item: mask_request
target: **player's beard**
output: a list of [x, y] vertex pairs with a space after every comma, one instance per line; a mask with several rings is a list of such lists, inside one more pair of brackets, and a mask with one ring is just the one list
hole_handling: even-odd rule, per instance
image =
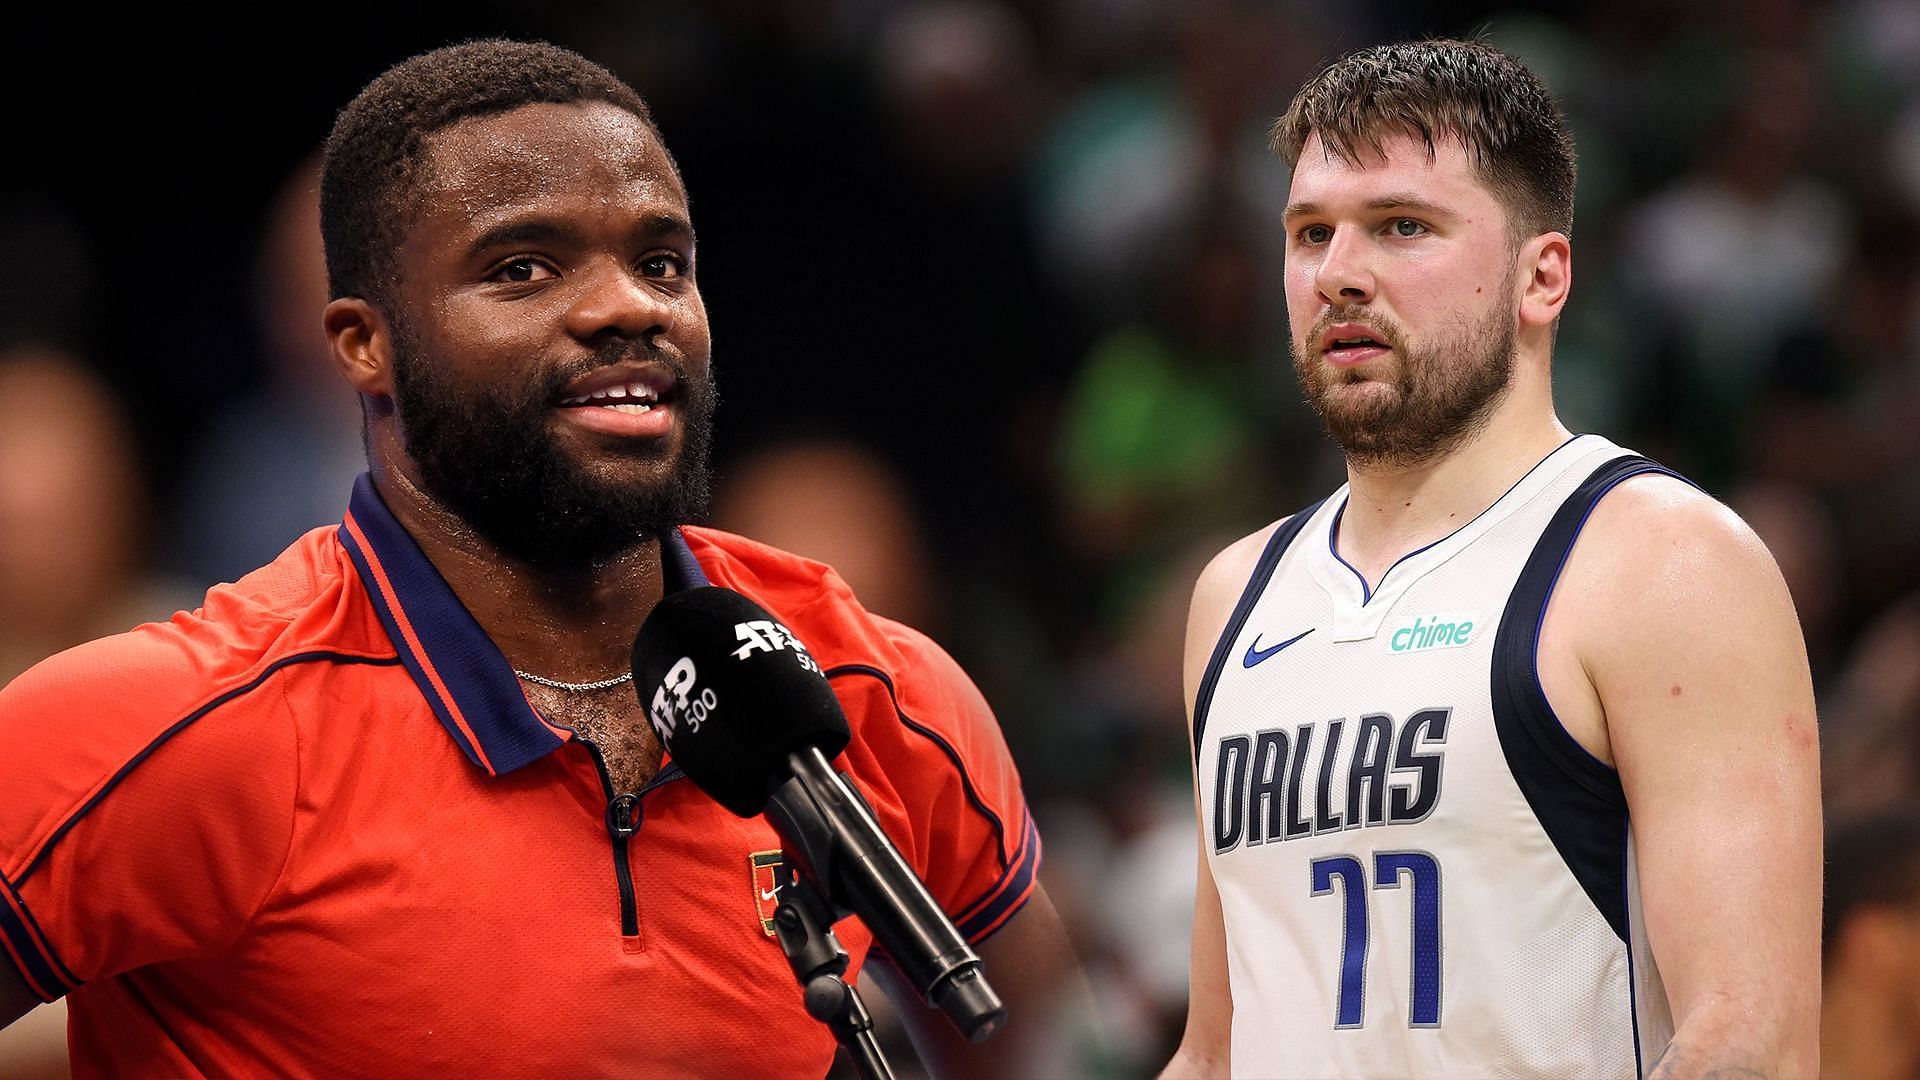
[[[1470, 440], [1485, 427], [1510, 384], [1515, 361], [1516, 311], [1495, 306], [1477, 326], [1463, 319], [1455, 336], [1422, 348], [1409, 348], [1397, 324], [1377, 313], [1353, 308], [1325, 313], [1306, 336], [1307, 348], [1316, 348], [1326, 328], [1341, 321], [1370, 327], [1393, 351], [1393, 368], [1387, 372], [1336, 369], [1317, 354], [1305, 355], [1299, 339], [1289, 341], [1293, 363], [1310, 405], [1353, 464], [1370, 468], [1406, 468], [1432, 461]], [[1365, 395], [1341, 393], [1340, 388], [1368, 382], [1384, 384], [1387, 392], [1376, 390]]]
[[[593, 569], [681, 524], [699, 520], [707, 510], [712, 417], [717, 398], [710, 374], [694, 375], [678, 363], [628, 342], [612, 342], [590, 360], [522, 386], [476, 387], [460, 385], [399, 326], [394, 326], [395, 403], [405, 446], [427, 491], [505, 555], [534, 568], [565, 573]], [[564, 387], [584, 373], [621, 360], [642, 358], [665, 363], [677, 378], [673, 407], [680, 415], [683, 437], [678, 457], [655, 482], [612, 481], [598, 476], [568, 455], [550, 434], [551, 412]], [[662, 456], [656, 443], [636, 444], [631, 453], [636, 461]]]

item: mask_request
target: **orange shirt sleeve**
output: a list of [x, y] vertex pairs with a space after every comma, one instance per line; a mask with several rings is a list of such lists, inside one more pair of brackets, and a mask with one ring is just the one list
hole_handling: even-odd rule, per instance
[[965, 672], [938, 646], [916, 630], [875, 617], [888, 646], [872, 664], [855, 662], [829, 668], [828, 675], [859, 735], [847, 753], [855, 775], [889, 835], [967, 940], [978, 943], [1003, 925], [1032, 894], [1041, 848], [1013, 762], [993, 712]]
[[239, 659], [194, 647], [189, 634], [167, 623], [71, 649], [37, 666], [0, 689], [0, 952], [44, 999], [53, 1000], [86, 982], [143, 965], [218, 950], [235, 940], [276, 882], [291, 844], [298, 763], [297, 740], [280, 675], [300, 658]]

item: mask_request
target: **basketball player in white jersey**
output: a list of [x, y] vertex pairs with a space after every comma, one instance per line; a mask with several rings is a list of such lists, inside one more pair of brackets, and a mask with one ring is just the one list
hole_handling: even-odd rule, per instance
[[1814, 705], [1804, 647], [1786, 587], [1766, 550], [1739, 518], [1681, 478], [1595, 435], [1574, 436], [1555, 418], [1548, 375], [1555, 324], [1571, 288], [1572, 146], [1552, 98], [1526, 68], [1483, 43], [1425, 42], [1369, 48], [1332, 64], [1303, 88], [1275, 130], [1275, 148], [1293, 163], [1285, 280], [1294, 362], [1310, 399], [1349, 460], [1346, 487], [1221, 552], [1195, 586], [1186, 656], [1202, 840], [1188, 1027], [1168, 1074], [1273, 1077], [1811, 1077], [1817, 1070], [1821, 840]]

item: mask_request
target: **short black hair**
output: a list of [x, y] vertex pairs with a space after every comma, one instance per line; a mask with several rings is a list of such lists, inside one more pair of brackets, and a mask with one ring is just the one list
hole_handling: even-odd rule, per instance
[[339, 114], [326, 141], [320, 186], [322, 231], [331, 298], [360, 297], [385, 308], [397, 275], [395, 253], [414, 213], [429, 136], [462, 120], [502, 113], [530, 104], [598, 101], [612, 104], [636, 116], [659, 137], [649, 109], [641, 96], [611, 71], [573, 52], [547, 43], [484, 39], [447, 46], [404, 60], [374, 79]]
[[1836, 935], [1846, 919], [1864, 906], [1881, 906], [1920, 910], [1920, 804], [1909, 803], [1831, 828], [1826, 841], [1827, 867], [1822, 939], [1823, 951], [1830, 953]]
[[1290, 165], [1295, 165], [1308, 138], [1317, 133], [1327, 155], [1353, 165], [1363, 149], [1380, 153], [1387, 138], [1403, 133], [1424, 139], [1430, 154], [1440, 138], [1455, 137], [1468, 152], [1485, 182], [1501, 198], [1517, 236], [1556, 231], [1571, 235], [1576, 167], [1573, 142], [1560, 109], [1542, 81], [1521, 62], [1482, 40], [1432, 39], [1362, 48], [1329, 64], [1303, 86], [1272, 130], [1272, 148]]

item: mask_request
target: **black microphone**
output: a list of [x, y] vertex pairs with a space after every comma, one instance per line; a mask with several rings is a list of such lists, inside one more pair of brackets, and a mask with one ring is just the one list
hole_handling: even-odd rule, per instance
[[977, 1043], [1000, 1028], [1007, 1011], [984, 978], [980, 961], [901, 856], [851, 783], [828, 764], [850, 741], [849, 726], [831, 687], [804, 645], [763, 607], [731, 589], [703, 587], [666, 594], [637, 634], [632, 653], [633, 682], [655, 730], [686, 777], [736, 816], [751, 817], [766, 813], [811, 883], [836, 904], [858, 915], [924, 1002], [944, 1010], [966, 1038]]

